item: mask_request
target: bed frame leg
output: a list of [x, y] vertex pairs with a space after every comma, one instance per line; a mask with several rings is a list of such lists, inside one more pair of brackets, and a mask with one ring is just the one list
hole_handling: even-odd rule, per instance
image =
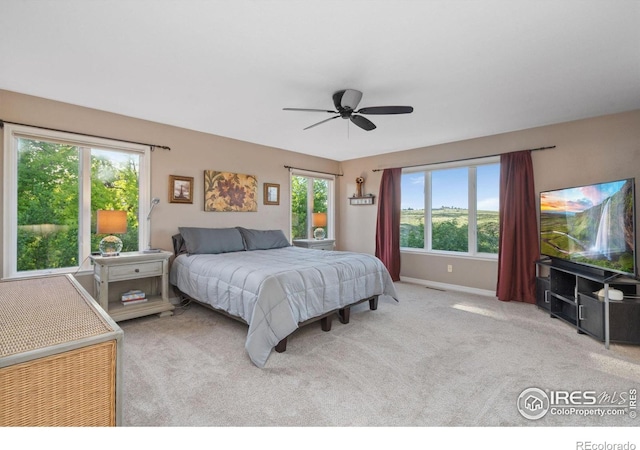
[[330, 331], [331, 330], [332, 322], [332, 316], [330, 315], [331, 316], [327, 316], [321, 319], [321, 329], [326, 332]]
[[377, 310], [378, 304], [378, 296], [375, 296], [370, 299], [369, 300], [369, 304], [370, 310]]
[[276, 352], [281, 353], [285, 352], [286, 350], [287, 343], [287, 339], [286, 337], [280, 341], [276, 346], [275, 348]]
[[344, 307], [346, 308], [339, 309], [338, 312], [338, 317], [341, 323], [346, 324], [348, 324], [350, 320], [350, 307]]

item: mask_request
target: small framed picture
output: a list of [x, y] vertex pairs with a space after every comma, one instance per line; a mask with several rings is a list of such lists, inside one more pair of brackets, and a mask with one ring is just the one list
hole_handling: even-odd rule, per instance
[[280, 195], [280, 185], [271, 183], [264, 183], [264, 192], [263, 203], [266, 205], [279, 205]]
[[169, 203], [193, 203], [193, 177], [189, 177], [170, 175], [169, 178]]

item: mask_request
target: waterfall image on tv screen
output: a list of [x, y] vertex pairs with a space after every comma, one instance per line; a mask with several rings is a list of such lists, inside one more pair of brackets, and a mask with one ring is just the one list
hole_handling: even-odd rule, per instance
[[541, 254], [599, 268], [614, 272], [635, 275], [634, 183], [633, 179], [623, 180], [543, 192], [540, 195], [540, 236]]

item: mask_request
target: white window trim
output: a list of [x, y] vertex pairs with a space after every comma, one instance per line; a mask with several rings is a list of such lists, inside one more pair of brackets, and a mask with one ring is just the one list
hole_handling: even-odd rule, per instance
[[[327, 196], [328, 205], [327, 206], [327, 222], [329, 234], [325, 237], [328, 239], [336, 239], [335, 228], [335, 192], [336, 176], [334, 175], [298, 169], [290, 169], [289, 184], [289, 196], [291, 196], [291, 177], [295, 175], [333, 181], [329, 185]], [[313, 212], [313, 197], [307, 199], [307, 210]], [[313, 235], [313, 228], [311, 225], [311, 215], [308, 215], [307, 229], [312, 231], [309, 237], [310, 239]], [[291, 230], [293, 225], [293, 217], [290, 209], [289, 214], [289, 230]]]
[[431, 222], [432, 199], [431, 196], [431, 175], [432, 171], [465, 167], [470, 168], [469, 176], [468, 209], [469, 217], [475, 217], [476, 220], [469, 220], [468, 235], [468, 247], [477, 249], [477, 186], [477, 166], [496, 164], [500, 163], [500, 155], [497, 156], [483, 157], [458, 161], [431, 164], [402, 169], [402, 174], [409, 173], [423, 172], [425, 176], [424, 198], [425, 218], [424, 236], [425, 248], [400, 247], [401, 252], [442, 256], [457, 257], [469, 259], [484, 260], [498, 260], [498, 254], [487, 253], [483, 252], [458, 252], [442, 250], [432, 250], [432, 244], [431, 228], [425, 225]]
[[17, 146], [18, 138], [36, 139], [73, 144], [81, 147], [117, 150], [140, 154], [139, 181], [139, 232], [138, 241], [141, 249], [148, 240], [148, 221], [144, 220], [148, 213], [150, 206], [150, 147], [116, 140], [86, 136], [65, 132], [5, 123], [4, 132], [3, 202], [4, 207], [3, 224], [3, 279], [23, 278], [66, 273], [75, 273], [81, 270], [90, 270], [89, 256], [91, 251], [87, 236], [87, 230], [91, 225], [90, 196], [84, 195], [90, 191], [90, 179], [82, 175], [91, 168], [89, 159], [81, 156], [82, 165], [80, 169], [82, 189], [79, 196], [80, 208], [79, 226], [82, 238], [79, 244], [80, 267], [28, 271], [23, 273], [17, 271], [17, 219], [17, 165], [18, 161]]

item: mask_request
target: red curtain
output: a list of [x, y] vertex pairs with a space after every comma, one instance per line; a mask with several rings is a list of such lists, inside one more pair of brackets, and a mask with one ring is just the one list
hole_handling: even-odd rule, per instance
[[388, 270], [393, 281], [400, 281], [400, 225], [401, 203], [401, 180], [402, 168], [384, 169], [382, 176], [379, 193], [378, 212], [376, 230], [376, 243], [375, 256], [381, 260]]
[[501, 155], [499, 229], [500, 236], [498, 266], [498, 277], [496, 294], [499, 300], [506, 301], [520, 301], [530, 303], [535, 303], [535, 262], [539, 257], [535, 190], [534, 185], [533, 168], [530, 151], [526, 150]]

